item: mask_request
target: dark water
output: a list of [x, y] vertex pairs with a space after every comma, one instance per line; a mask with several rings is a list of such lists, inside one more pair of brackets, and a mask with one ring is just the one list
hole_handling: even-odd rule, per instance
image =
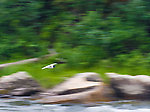
[[27, 100], [20, 98], [16, 98], [18, 99], [0, 99], [0, 112], [150, 112], [150, 102], [143, 101], [125, 100], [121, 101], [105, 102], [99, 102], [95, 104], [39, 104], [35, 101]]

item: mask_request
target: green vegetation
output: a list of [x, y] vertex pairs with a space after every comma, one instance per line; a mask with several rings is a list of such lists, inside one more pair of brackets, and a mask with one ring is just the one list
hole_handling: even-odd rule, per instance
[[[26, 71], [45, 88], [50, 88], [62, 82], [66, 79], [73, 76], [78, 73], [89, 72], [94, 72], [99, 73], [101, 78], [107, 83], [109, 80], [105, 74], [107, 72], [114, 72], [122, 74], [129, 74], [133, 75], [142, 74], [149, 74], [150, 71], [148, 66], [146, 67], [145, 61], [141, 60], [142, 57], [138, 56], [138, 57], [134, 54], [137, 54], [134, 52], [131, 57], [128, 57], [128, 54], [125, 58], [124, 54], [122, 58], [121, 54], [120, 57], [116, 57], [120, 59], [119, 63], [119, 65], [117, 61], [109, 60], [102, 60], [99, 62], [94, 66], [82, 68], [68, 68], [68, 65], [66, 64], [59, 64], [53, 69], [46, 69], [42, 70], [41, 68], [46, 65], [55, 61], [56, 56], [51, 57], [48, 59], [44, 59], [38, 62], [36, 62], [28, 64], [19, 65], [11, 66], [0, 70], [0, 76], [3, 76], [18, 72], [19, 71]], [[122, 66], [120, 66], [120, 62], [122, 61]], [[127, 60], [127, 63], [123, 62]], [[134, 65], [138, 65], [139, 66], [134, 66]], [[140, 60], [142, 61], [139, 61]], [[123, 65], [124, 64], [126, 65]]]
[[[1, 13], [0, 16], [0, 63], [10, 62], [40, 56], [48, 53], [48, 49], [52, 48], [59, 52], [58, 57], [66, 60], [67, 64], [59, 65], [61, 66], [51, 71], [47, 70], [43, 71], [39, 69], [39, 68], [54, 61], [44, 61], [42, 62], [12, 67], [10, 67], [6, 70], [4, 69], [0, 71], [0, 75], [4, 75], [21, 70], [25, 70], [32, 74], [32, 75], [46, 87], [51, 86], [63, 80], [61, 77], [70, 76], [78, 72], [94, 71], [101, 73], [112, 71], [126, 74], [126, 73], [135, 75], [138, 74], [149, 74], [150, 60], [150, 12], [150, 0], [94, 0], [90, 1], [84, 0], [14, 0], [1, 0], [0, 3], [1, 7], [0, 8]], [[50, 75], [52, 79], [48, 79]]]

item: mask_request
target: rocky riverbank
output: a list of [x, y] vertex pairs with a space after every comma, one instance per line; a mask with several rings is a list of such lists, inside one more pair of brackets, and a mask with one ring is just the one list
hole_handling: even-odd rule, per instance
[[22, 71], [10, 75], [1, 77], [0, 80], [0, 97], [3, 98], [17, 96], [19, 97], [24, 96], [29, 96], [32, 98], [37, 99], [41, 103], [62, 103], [66, 102], [81, 103], [85, 103], [101, 101], [109, 101], [121, 99], [131, 99], [150, 100], [150, 77], [145, 75], [129, 76], [131, 75], [122, 75], [114, 73], [106, 73], [106, 75], [110, 78], [110, 82], [109, 84], [105, 84], [101, 78], [99, 77], [100, 75], [96, 73], [90, 72], [76, 74], [75, 76], [67, 79], [67, 80], [60, 84], [54, 87], [49, 89], [45, 89], [40, 86], [37, 81], [36, 81], [26, 72]]

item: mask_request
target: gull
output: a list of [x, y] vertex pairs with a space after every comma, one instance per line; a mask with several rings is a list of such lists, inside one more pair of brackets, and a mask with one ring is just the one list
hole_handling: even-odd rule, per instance
[[50, 68], [50, 69], [54, 68], [57, 63], [53, 63], [53, 64], [48, 65], [42, 68], [43, 69]]

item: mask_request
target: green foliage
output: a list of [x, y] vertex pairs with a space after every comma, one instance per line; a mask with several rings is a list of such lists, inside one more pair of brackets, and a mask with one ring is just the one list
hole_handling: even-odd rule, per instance
[[[89, 11], [86, 16], [83, 17], [81, 21], [73, 25], [68, 25], [63, 27], [63, 31], [65, 31], [59, 34], [63, 37], [61, 37], [61, 41], [63, 44], [58, 48], [62, 47], [64, 48], [59, 51], [63, 53], [63, 55], [62, 56], [67, 59], [68, 59], [69, 66], [75, 66], [73, 65], [80, 66], [78, 65], [88, 66], [93, 64], [97, 62], [99, 59], [104, 58], [105, 54], [104, 49], [106, 41], [106, 39], [105, 41], [106, 36], [103, 30], [102, 31], [102, 27], [105, 27], [101, 25], [105, 24], [104, 20], [103, 22], [99, 14], [95, 11]], [[68, 52], [67, 55], [66, 54], [65, 56], [66, 52]]]
[[[17, 59], [33, 57], [36, 57], [47, 53], [47, 49], [51, 48], [55, 48], [60, 53], [60, 57], [66, 59], [69, 67], [87, 67], [92, 66], [101, 60], [111, 58], [125, 59], [134, 51], [138, 51], [139, 53], [137, 57], [136, 56], [128, 60], [128, 65], [132, 65], [134, 58], [136, 62], [136, 58], [144, 60], [143, 56], [147, 58], [150, 50], [150, 12], [149, 14], [150, 9], [149, 6], [150, 2], [147, 0], [132, 0], [128, 1], [124, 0], [119, 0], [115, 1], [111, 0], [94, 0], [90, 1], [84, 0], [76, 1], [78, 0], [10, 0], [1, 0], [0, 3], [1, 7], [0, 8], [1, 13], [0, 16], [0, 60]], [[147, 66], [148, 62], [147, 63], [143, 63]]]
[[[126, 25], [126, 24], [121, 22], [119, 23], [117, 19], [117, 25], [115, 22], [115, 26], [113, 23], [112, 26], [113, 27], [109, 34], [109, 45], [107, 46], [108, 48], [109, 53], [110, 51], [109, 55], [112, 56], [113, 56], [123, 53], [128, 53], [133, 50], [140, 49], [141, 49], [142, 46], [145, 46], [145, 43], [149, 43], [148, 39], [147, 34], [144, 30], [145, 29], [136, 26]], [[119, 29], [117, 28], [118, 26], [119, 28]]]
[[150, 65], [150, 61], [149, 54], [143, 54], [139, 51], [135, 50], [137, 51], [133, 51], [128, 54], [123, 54], [117, 55], [114, 59], [113, 57], [112, 62], [114, 65], [115, 66], [128, 69], [128, 70], [130, 73], [131, 74], [135, 75], [139, 74], [143, 74], [144, 73], [148, 74], [149, 69]]
[[38, 18], [37, 10], [40, 4], [37, 2], [33, 0], [31, 1], [22, 1], [18, 0], [10, 1], [6, 0], [0, 2], [2, 7], [0, 9], [2, 13], [1, 12], [0, 19], [0, 58], [1, 60], [10, 59], [21, 57], [26, 58], [32, 57], [39, 56], [48, 52], [45, 50], [47, 47], [46, 43], [42, 43], [40, 37], [39, 37], [34, 29], [36, 26], [37, 16]]
[[[68, 68], [66, 64], [61, 64], [57, 65], [54, 69], [46, 69], [42, 70], [41, 68], [45, 66], [50, 63], [54, 62], [57, 56], [52, 57], [48, 59], [44, 59], [39, 62], [32, 63], [28, 64], [19, 65], [11, 66], [0, 70], [0, 77], [3, 76], [18, 72], [19, 71], [26, 71], [35, 79], [44, 87], [46, 88], [50, 88], [56, 85], [73, 76], [77, 73], [90, 72], [95, 72], [100, 74], [100, 76], [106, 83], [110, 81], [109, 80], [107, 76], [104, 74], [107, 72], [114, 72], [122, 74], [128, 74], [132, 75], [145, 74], [145, 75], [149, 74], [150, 70], [148, 68], [147, 70], [142, 68], [143, 69], [139, 68], [137, 70], [137, 65], [142, 64], [144, 63], [138, 62], [141, 59], [140, 56], [136, 57], [137, 54], [140, 55], [138, 51], [136, 51], [128, 55], [133, 59], [127, 58], [126, 59], [128, 60], [122, 59], [120, 58], [124, 56], [118, 56], [115, 62], [117, 62], [117, 64], [112, 61], [113, 60], [107, 60], [109, 59], [102, 60], [96, 63], [96, 66], [91, 66], [87, 68]], [[130, 66], [120, 66], [125, 63], [125, 62], [130, 63]], [[146, 58], [147, 62], [146, 63], [150, 62], [150, 56], [146, 56], [148, 57]], [[129, 60], [130, 62], [127, 61]]]

